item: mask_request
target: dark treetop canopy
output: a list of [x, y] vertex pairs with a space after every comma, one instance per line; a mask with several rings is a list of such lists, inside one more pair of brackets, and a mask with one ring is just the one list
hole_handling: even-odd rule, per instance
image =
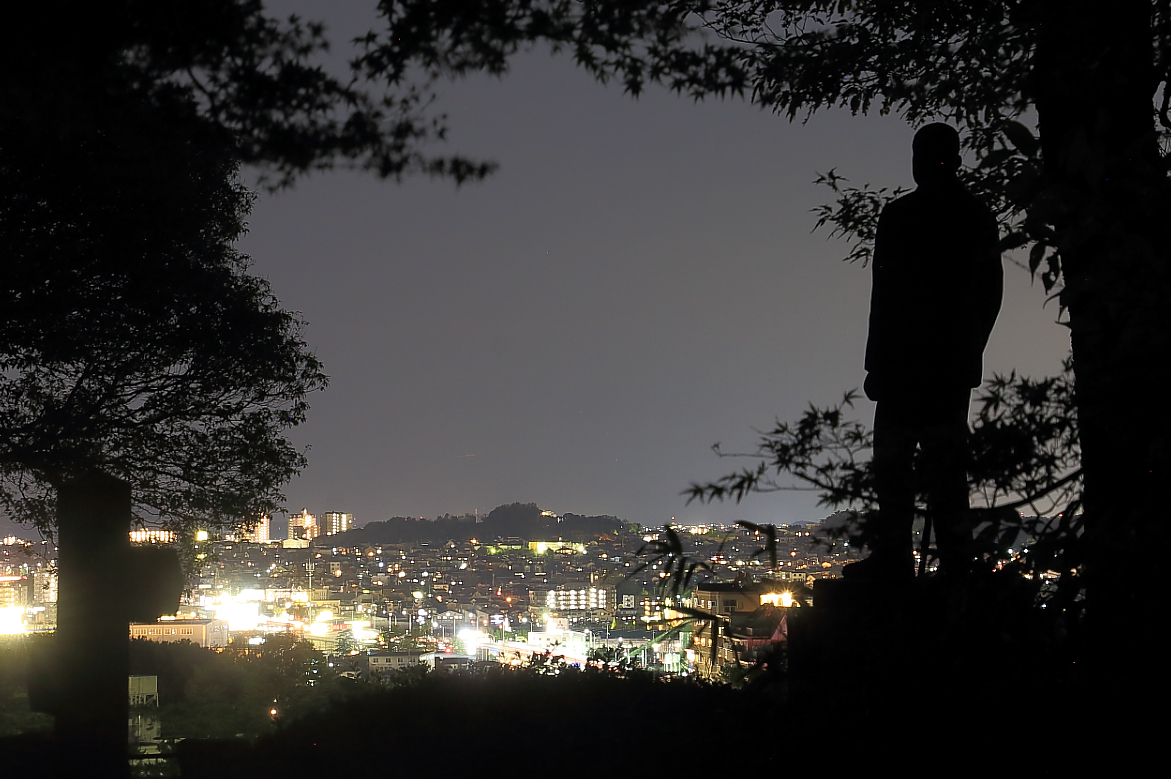
[[130, 106], [120, 116], [128, 117], [69, 144], [58, 138], [0, 131], [0, 256], [0, 367], [0, 500], [12, 517], [44, 526], [51, 524], [53, 488], [63, 480], [97, 469], [131, 482], [139, 507], [166, 520], [230, 521], [272, 510], [280, 500], [279, 488], [305, 461], [282, 434], [304, 418], [307, 394], [324, 386], [324, 375], [300, 335], [301, 321], [281, 308], [264, 281], [247, 274], [248, 259], [231, 248], [242, 232], [251, 197], [236, 181], [234, 161], [217, 144], [207, 144], [174, 119], [173, 106]]
[[340, 164], [361, 167], [390, 178], [417, 171], [461, 179], [485, 175], [488, 166], [424, 154], [420, 146], [443, 135], [442, 122], [421, 116], [421, 92], [409, 86], [373, 85], [331, 77], [315, 63], [327, 46], [320, 24], [269, 19], [255, 0], [159, 3], [127, 1], [24, 4], [7, 12], [0, 49], [0, 307], [0, 501], [13, 518], [50, 526], [53, 485], [93, 469], [130, 481], [140, 508], [168, 520], [233, 521], [273, 509], [280, 502], [279, 486], [305, 464], [281, 433], [304, 418], [306, 394], [324, 385], [324, 376], [300, 335], [300, 320], [281, 309], [265, 282], [247, 274], [247, 260], [231, 247], [242, 233], [251, 197], [235, 179], [239, 163], [258, 167], [269, 187], [288, 185], [299, 173]]

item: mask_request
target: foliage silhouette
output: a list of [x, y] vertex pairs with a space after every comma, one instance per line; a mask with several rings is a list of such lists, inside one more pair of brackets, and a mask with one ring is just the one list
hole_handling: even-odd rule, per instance
[[0, 283], [5, 312], [0, 323], [0, 503], [13, 518], [50, 529], [53, 486], [87, 471], [102, 470], [132, 483], [142, 519], [182, 525], [249, 521], [280, 506], [280, 485], [305, 464], [282, 433], [304, 419], [306, 395], [324, 386], [325, 377], [300, 336], [302, 321], [280, 308], [266, 282], [247, 274], [247, 258], [234, 251], [252, 198], [235, 179], [240, 163], [258, 170], [267, 188], [285, 187], [305, 172], [341, 165], [371, 170], [385, 178], [420, 172], [461, 181], [485, 176], [492, 166], [422, 151], [445, 134], [442, 119], [425, 117], [425, 94], [409, 83], [386, 84], [330, 75], [317, 61], [328, 47], [322, 25], [293, 17], [283, 23], [268, 16], [259, 0], [156, 4], [127, 0], [112, 4], [25, 5], [12, 10], [5, 25], [0, 110], [0, 242], [8, 259]]
[[[909, 636], [956, 665], [933, 663], [952, 699], [995, 700], [995, 685], [1008, 682], [1047, 696], [1070, 681], [1071, 658], [1084, 657], [1086, 535], [1082, 508], [1082, 474], [1073, 377], [1068, 365], [1062, 376], [1036, 380], [1014, 374], [994, 378], [977, 392], [977, 418], [969, 437], [969, 473], [977, 530], [969, 552], [981, 561], [962, 584], [966, 594], [958, 595], [955, 580], [940, 589], [929, 576], [916, 586], [915, 605], [903, 608], [925, 610], [898, 635]], [[856, 394], [848, 392], [837, 405], [825, 408], [810, 407], [796, 423], [780, 422], [762, 434], [756, 451], [722, 456], [752, 459], [757, 463], [709, 483], [694, 483], [685, 493], [692, 500], [741, 500], [752, 493], [799, 489], [816, 491], [823, 506], [847, 509], [836, 516], [852, 520], [829, 531], [825, 543], [866, 543], [868, 526], [863, 519], [876, 505], [870, 459], [871, 435], [867, 426], [849, 416]], [[732, 622], [722, 614], [678, 605], [679, 621], [694, 623], [696, 636], [710, 635], [710, 664], [715, 666], [722, 643], [729, 642], [736, 662], [720, 671], [722, 680], [787, 701], [790, 683], [787, 644], [779, 644], [743, 664]], [[704, 561], [689, 556], [675, 528], [666, 527], [660, 540], [642, 545], [640, 569], [659, 563], [669, 578], [660, 582], [660, 593], [671, 598], [686, 597]], [[762, 543], [751, 556], [767, 559], [771, 571], [777, 568], [777, 527], [739, 522]], [[775, 582], [774, 590], [791, 590], [794, 606], [801, 607], [813, 593], [791, 581]], [[963, 662], [983, 663], [980, 675], [957, 670]], [[953, 689], [961, 678], [968, 680], [966, 689]], [[934, 555], [924, 539], [923, 555]], [[1005, 646], [989, 641], [988, 636], [998, 636]]]
[[[1076, 505], [1082, 471], [1073, 378], [1067, 362], [1066, 371], [1058, 377], [1034, 379], [1013, 374], [995, 377], [976, 392], [977, 414], [970, 439], [969, 479], [975, 497], [983, 502], [982, 510], [1030, 508], [1040, 515]], [[868, 456], [872, 443], [870, 429], [863, 423], [848, 416], [859, 394], [851, 390], [837, 404], [824, 408], [812, 406], [794, 423], [777, 421], [773, 429], [763, 432], [755, 453], [724, 453], [717, 444], [712, 448], [719, 456], [757, 460], [758, 464], [708, 483], [693, 483], [685, 493], [691, 501], [742, 500], [750, 493], [783, 490], [809, 490], [818, 492], [819, 504], [833, 509], [845, 507], [860, 511], [871, 510], [877, 506]], [[789, 474], [793, 481], [779, 482], [781, 474]]]
[[[254, 738], [273, 731], [281, 722], [292, 722], [323, 707], [327, 701], [343, 701], [357, 686], [329, 669], [323, 656], [308, 643], [291, 635], [269, 635], [264, 645], [214, 651], [186, 642], [163, 643], [137, 639], [129, 642], [130, 672], [134, 675], [157, 676], [159, 705], [155, 711], [162, 724], [162, 737], [168, 741], [185, 738]], [[0, 642], [0, 722], [0, 735], [51, 729], [51, 717], [29, 713], [23, 680], [27, 672], [29, 655], [44, 653], [54, 640], [53, 636], [18, 636]], [[279, 711], [276, 719], [270, 713], [274, 707]]]
[[631, 654], [621, 647], [598, 646], [591, 649], [587, 656], [587, 665], [585, 671], [597, 670], [625, 677], [642, 672], [638, 657]]
[[[626, 679], [610, 672], [580, 670], [547, 676], [523, 669], [496, 667], [467, 672], [429, 673], [411, 687], [385, 689], [369, 686], [345, 701], [283, 727], [227, 761], [208, 759], [206, 773], [195, 771], [195, 754], [183, 757], [183, 776], [245, 777], [264, 770], [295, 774], [327, 770], [342, 755], [353, 753], [354, 734], [366, 730], [393, 735], [395, 765], [407, 772], [425, 771], [434, 766], [437, 756], [453, 765], [470, 765], [490, 754], [505, 759], [514, 752], [520, 759], [542, 765], [557, 764], [559, 775], [596, 776], [599, 770], [654, 760], [660, 744], [676, 744], [691, 712], [720, 711], [728, 716], [702, 716], [706, 738], [726, 744], [738, 739], [767, 741], [779, 724], [778, 713], [723, 686], [656, 680], [649, 674]], [[679, 744], [673, 751], [686, 755], [689, 764], [708, 771], [727, 764], [725, 750]], [[773, 750], [751, 750], [741, 758], [748, 767], [763, 768], [780, 764]]]
[[325, 375], [301, 336], [302, 320], [280, 307], [266, 282], [248, 273], [249, 260], [232, 246], [243, 232], [252, 196], [237, 183], [232, 156], [176, 124], [174, 105], [129, 115], [125, 126], [69, 146], [54, 138], [23, 137], [0, 127], [0, 167], [7, 185], [0, 191], [0, 242], [5, 255], [0, 322], [0, 503], [13, 518], [48, 530], [53, 524], [55, 487], [65, 480], [98, 470], [132, 483], [140, 519], [189, 528], [194, 522], [225, 525], [272, 511], [281, 503], [280, 486], [305, 463], [283, 434], [304, 419], [309, 394], [325, 386]]
[[655, 540], [644, 543], [635, 553], [635, 558], [646, 558], [627, 574], [625, 578], [632, 578], [650, 566], [661, 566], [662, 572], [666, 574], [662, 587], [670, 598], [677, 598], [690, 587], [692, 581], [698, 571], [710, 571], [711, 567], [706, 562], [690, 559], [685, 550], [678, 534], [672, 527], [666, 525], [663, 529], [664, 540]]
[[328, 668], [324, 657], [309, 644], [291, 635], [269, 635], [264, 644], [244, 650], [232, 648], [219, 653], [187, 643], [158, 643], [141, 640], [131, 641], [131, 673], [158, 676], [160, 704], [159, 713], [163, 738], [254, 738], [273, 731], [278, 722], [294, 721], [324, 705], [327, 700], [344, 699], [354, 685]]
[[[1014, 374], [996, 377], [976, 392], [977, 415], [969, 439], [968, 476], [978, 531], [970, 551], [989, 569], [1009, 566], [1032, 577], [1053, 576], [1054, 585], [1044, 591], [1045, 600], [1059, 591], [1063, 596], [1059, 607], [1080, 613], [1078, 595], [1084, 595], [1083, 569], [1086, 559], [1080, 451], [1073, 378], [1068, 367], [1061, 376], [1036, 380]], [[878, 508], [870, 460], [871, 434], [866, 425], [848, 416], [857, 396], [851, 391], [835, 407], [810, 407], [796, 423], [780, 422], [762, 434], [756, 452], [720, 455], [754, 460], [758, 463], [708, 483], [693, 483], [685, 492], [689, 501], [740, 500], [753, 493], [795, 489], [816, 491], [821, 506], [848, 510], [855, 521], [837, 531], [858, 544], [868, 540], [865, 514]], [[757, 554], [769, 554], [775, 568], [775, 541], [766, 531], [766, 545]]]
[[41, 648], [32, 642], [40, 641], [41, 637], [3, 636], [0, 640], [0, 737], [9, 736], [27, 732], [52, 729], [52, 720], [48, 715], [32, 712], [29, 706], [27, 687], [28, 654]]
[[11, 10], [5, 30], [0, 81], [0, 117], [10, 131], [29, 136], [45, 135], [58, 141], [74, 141], [101, 131], [113, 115], [108, 102], [146, 106], [163, 100], [182, 107], [182, 123], [205, 127], [244, 164], [259, 168], [268, 187], [286, 186], [307, 172], [341, 166], [361, 168], [393, 180], [415, 173], [465, 180], [484, 177], [492, 167], [457, 156], [436, 156], [423, 151], [428, 144], [444, 139], [446, 128], [442, 117], [427, 117], [428, 91], [406, 77], [372, 83], [355, 70], [348, 77], [331, 75], [319, 62], [329, 47], [323, 24], [298, 18], [278, 19], [269, 16], [260, 0], [182, 1], [160, 5], [140, 0], [126, 0], [100, 5], [72, 0], [51, 6], [28, 4]]

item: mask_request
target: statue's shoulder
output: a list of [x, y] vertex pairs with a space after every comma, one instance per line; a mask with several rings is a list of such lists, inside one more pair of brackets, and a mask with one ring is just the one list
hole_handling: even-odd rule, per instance
[[922, 194], [914, 190], [890, 201], [882, 208], [881, 218], [886, 221], [895, 221], [910, 217], [922, 209], [924, 202]]

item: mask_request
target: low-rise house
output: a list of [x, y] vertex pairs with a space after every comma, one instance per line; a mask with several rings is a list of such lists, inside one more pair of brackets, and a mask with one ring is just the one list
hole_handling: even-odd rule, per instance
[[151, 623], [131, 623], [129, 627], [130, 638], [138, 638], [161, 642], [169, 642], [188, 641], [201, 647], [208, 648], [227, 647], [229, 636], [228, 624], [225, 620], [213, 619], [172, 619]]

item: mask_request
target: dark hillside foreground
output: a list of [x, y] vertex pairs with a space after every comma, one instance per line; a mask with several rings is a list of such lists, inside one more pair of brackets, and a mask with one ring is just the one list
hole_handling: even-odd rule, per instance
[[[170, 756], [153, 765], [138, 764], [134, 776], [181, 776], [187, 779], [251, 777], [319, 777], [342, 766], [414, 777], [451, 769], [489, 772], [546, 770], [571, 779], [647, 772], [707, 776], [746, 774], [771, 776], [836, 774], [966, 776], [1086, 776], [1090, 766], [1108, 764], [1123, 775], [1142, 766], [1154, 743], [1148, 732], [1160, 719], [1113, 705], [1104, 695], [1088, 696], [1076, 673], [1055, 676], [1037, 667], [1038, 657], [1011, 647], [1011, 634], [978, 638], [971, 632], [908, 628], [899, 601], [946, 613], [934, 594], [900, 593], [861, 604], [869, 614], [846, 610], [794, 622], [793, 674], [749, 674], [739, 687], [660, 677], [639, 669], [626, 674], [570, 668], [547, 662], [520, 668], [490, 666], [459, 672], [404, 671], [382, 684], [342, 679], [331, 682], [253, 738], [188, 738], [177, 741]], [[45, 730], [0, 738], [0, 774], [52, 777], [51, 754], [62, 747]], [[193, 649], [180, 647], [170, 662], [181, 670]], [[210, 655], [216, 664], [231, 663], [224, 655]], [[235, 705], [256, 708], [243, 696]]]
[[776, 777], [796, 773], [926, 770], [937, 776], [1040, 776], [1077, 775], [1066, 770], [1088, 752], [1072, 746], [1068, 729], [1051, 727], [1061, 716], [1006, 695], [1004, 701], [942, 701], [908, 679], [906, 699], [881, 713], [855, 711], [848, 696], [778, 705], [772, 697], [722, 686], [619, 678], [608, 674], [571, 672], [556, 677], [498, 670], [475, 676], [434, 674], [407, 688], [367, 691], [254, 742], [185, 741], [177, 750], [184, 778], [277, 776], [312, 777], [351, 760], [391, 766], [398, 776], [419, 776], [434, 770], [551, 770], [561, 777], [602, 777], [633, 772], [698, 775], [751, 774]]
[[752, 699], [727, 687], [675, 682], [654, 682], [649, 676], [625, 679], [608, 674], [567, 671], [558, 676], [543, 676], [525, 671], [491, 670], [468, 674], [430, 674], [411, 686], [363, 691], [315, 715], [307, 716], [248, 747], [240, 743], [184, 742], [178, 750], [184, 777], [249, 777], [265, 771], [282, 776], [314, 776], [356, 756], [368, 756], [376, 763], [393, 766], [402, 776], [434, 770], [527, 767], [551, 770], [560, 776], [599, 776], [630, 771], [717, 768], [736, 755], [735, 762], [758, 769], [781, 766], [782, 754], [771, 749], [755, 750], [753, 744], [778, 744], [787, 728], [767, 699]]

